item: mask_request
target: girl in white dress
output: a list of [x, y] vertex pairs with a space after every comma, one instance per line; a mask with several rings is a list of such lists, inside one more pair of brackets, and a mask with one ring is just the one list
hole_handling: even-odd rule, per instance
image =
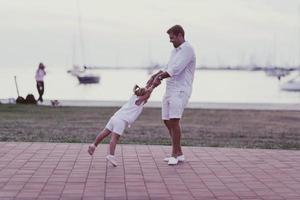
[[125, 104], [112, 116], [103, 130], [103, 131], [98, 134], [94, 142], [95, 143], [90, 144], [88, 148], [88, 153], [92, 156], [94, 152], [99, 143], [105, 138], [111, 134], [111, 140], [109, 146], [109, 155], [106, 156], [106, 158], [113, 166], [117, 166], [117, 162], [115, 156], [114, 157], [116, 145], [120, 137], [123, 133], [126, 127], [130, 127], [132, 123], [136, 120], [141, 113], [145, 104], [150, 96], [153, 90], [154, 86], [151, 86], [147, 88], [141, 88], [138, 86], [136, 84], [133, 90], [134, 93], [127, 103]]

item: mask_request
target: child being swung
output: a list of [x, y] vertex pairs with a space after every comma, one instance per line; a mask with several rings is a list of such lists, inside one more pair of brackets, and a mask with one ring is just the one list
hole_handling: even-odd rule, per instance
[[106, 156], [106, 158], [113, 166], [117, 166], [117, 162], [115, 156], [114, 157], [116, 145], [120, 137], [123, 133], [126, 127], [130, 127], [133, 123], [138, 117], [141, 113], [145, 104], [149, 98], [155, 86], [153, 85], [146, 88], [141, 88], [138, 86], [136, 84], [133, 90], [134, 93], [127, 103], [122, 106], [110, 119], [104, 129], [99, 133], [95, 139], [94, 143], [90, 144], [88, 148], [88, 153], [92, 156], [94, 152], [99, 143], [105, 138], [111, 134], [111, 139], [109, 145], [109, 155]]

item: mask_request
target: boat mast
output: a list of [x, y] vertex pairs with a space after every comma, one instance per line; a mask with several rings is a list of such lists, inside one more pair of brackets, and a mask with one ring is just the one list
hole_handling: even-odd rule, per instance
[[298, 43], [299, 47], [297, 48], [299, 48], [298, 52], [299, 53], [298, 57], [299, 55], [298, 65], [299, 75], [300, 73], [300, 3], [298, 7], [298, 13], [299, 17], [298, 21], [299, 19], [298, 24]]
[[80, 44], [79, 48], [81, 49], [80, 53], [81, 51], [81, 57], [83, 65], [87, 64], [84, 62], [86, 61], [85, 56], [85, 49], [83, 36], [82, 21], [81, 13], [80, 4], [80, 0], [77, 0], [77, 5], [78, 21], [78, 25], [79, 41], [79, 46]]

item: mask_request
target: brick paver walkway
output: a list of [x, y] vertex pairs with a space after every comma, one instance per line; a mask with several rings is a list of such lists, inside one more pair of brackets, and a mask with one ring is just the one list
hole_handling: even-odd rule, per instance
[[176, 199], [180, 200], [191, 199], [254, 199], [268, 199], [272, 200], [283, 199], [300, 200], [300, 151], [264, 150], [221, 148], [183, 147], [187, 161], [176, 166], [169, 166], [161, 160], [170, 152], [170, 147], [162, 146], [130, 145], [121, 145], [117, 146], [118, 167], [113, 167], [107, 164], [105, 160], [107, 145], [101, 145], [96, 151], [94, 156], [90, 157], [87, 153], [87, 144], [28, 143], [12, 143], [0, 142], [0, 199], [68, 199], [73, 200], [80, 199], [141, 200], [148, 199], [155, 200]]

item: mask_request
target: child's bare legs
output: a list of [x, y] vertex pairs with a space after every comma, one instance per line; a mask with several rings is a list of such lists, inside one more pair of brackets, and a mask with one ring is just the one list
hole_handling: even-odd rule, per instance
[[110, 135], [111, 131], [106, 128], [102, 131], [102, 132], [98, 134], [94, 142], [95, 147], [96, 146], [105, 138], [109, 135]]
[[89, 145], [88, 152], [91, 155], [93, 155], [94, 152], [99, 143], [111, 133], [111, 131], [105, 128], [103, 131], [98, 134], [93, 144]]
[[117, 144], [120, 137], [120, 135], [113, 132], [112, 135], [109, 147], [109, 151], [110, 155], [114, 155], [115, 153], [116, 144]]
[[106, 156], [106, 159], [115, 167], [117, 166], [117, 162], [115, 156], [114, 157], [116, 145], [117, 144], [120, 137], [121, 136], [113, 132], [112, 135], [109, 147], [109, 155]]

